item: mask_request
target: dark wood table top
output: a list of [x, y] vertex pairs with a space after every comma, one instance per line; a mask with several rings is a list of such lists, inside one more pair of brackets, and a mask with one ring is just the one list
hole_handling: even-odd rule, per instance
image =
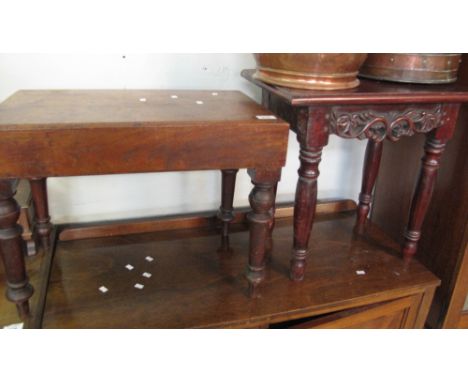
[[353, 89], [327, 91], [321, 90], [304, 90], [287, 88], [268, 84], [253, 77], [255, 70], [245, 70], [240, 74], [245, 78], [263, 89], [276, 95], [283, 99], [288, 103], [294, 106], [305, 106], [323, 104], [385, 104], [408, 103], [459, 103], [468, 102], [468, 86], [456, 83], [453, 84], [433, 85], [408, 84], [362, 79], [360, 79], [360, 85]]
[[167, 126], [185, 124], [215, 125], [218, 130], [237, 123], [273, 124], [282, 122], [278, 120], [258, 120], [256, 115], [273, 114], [262, 107], [240, 92], [236, 91], [150, 90], [20, 90], [0, 104], [0, 131], [9, 130], [23, 130], [45, 128], [100, 127], [124, 127]]

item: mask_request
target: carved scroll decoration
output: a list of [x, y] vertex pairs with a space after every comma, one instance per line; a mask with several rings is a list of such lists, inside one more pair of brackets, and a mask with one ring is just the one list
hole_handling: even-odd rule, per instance
[[410, 136], [416, 133], [426, 133], [441, 126], [443, 122], [444, 115], [441, 104], [431, 109], [427, 110], [423, 109], [409, 109], [405, 111], [394, 111], [386, 112], [364, 111], [348, 112], [337, 109], [333, 109], [329, 116], [329, 120], [330, 132], [344, 138], [372, 139], [378, 142], [382, 141], [386, 138], [392, 141], [396, 141], [403, 136]]

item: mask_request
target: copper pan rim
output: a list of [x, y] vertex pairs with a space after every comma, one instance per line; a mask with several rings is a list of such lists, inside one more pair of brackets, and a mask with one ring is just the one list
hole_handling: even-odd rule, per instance
[[405, 83], [412, 84], [447, 84], [456, 82], [458, 78], [440, 79], [416, 79], [410, 78], [406, 79], [402, 78], [394, 79], [396, 78], [384, 78], [378, 75], [372, 76], [374, 75], [360, 73], [358, 77], [362, 78], [380, 81], [393, 82]]
[[[446, 74], [452, 73], [456, 73], [458, 72], [458, 68], [444, 70], [440, 69], [434, 70], [433, 71], [423, 68], [411, 68], [412, 73], [413, 72], [434, 73], [448, 73]], [[366, 68], [384, 70], [394, 70], [399, 69], [392, 66], [384, 66], [366, 65]], [[404, 70], [403, 68], [400, 70]]]
[[[418, 55], [423, 56], [449, 56], [453, 57], [460, 56], [460, 53], [384, 53], [390, 55], [395, 54], [393, 55], [404, 56], [402, 55], [409, 56], [414, 56]], [[377, 53], [380, 54], [385, 54], [383, 53]], [[370, 53], [373, 54], [375, 53]]]
[[399, 54], [401, 53], [379, 53], [377, 54], [369, 54], [367, 59], [361, 69], [359, 76], [365, 78], [396, 82], [408, 83], [431, 84], [444, 84], [456, 82], [459, 65], [461, 61], [461, 54], [456, 53], [439, 53], [435, 54], [413, 53]]
[[[272, 84], [291, 88], [311, 90], [332, 90], [349, 89], [357, 87], [360, 83], [356, 76], [357, 73], [350, 75], [339, 76], [333, 75], [325, 75], [321, 74], [314, 77], [310, 74], [298, 76], [297, 72], [293, 72], [283, 71], [284, 76], [280, 78], [276, 75], [271, 76], [268, 74], [269, 70], [265, 71], [262, 67], [262, 69], [257, 69], [253, 76], [256, 79]], [[343, 81], [338, 82], [341, 78]], [[279, 72], [276, 69], [275, 72]]]
[[354, 77], [358, 75], [358, 71], [349, 72], [341, 73], [320, 73], [292, 71], [288, 70], [280, 69], [276, 69], [262, 66], [256, 70], [259, 72], [271, 72], [275, 73], [282, 74], [294, 77], [300, 77], [323, 78], [338, 79], [343, 78]]

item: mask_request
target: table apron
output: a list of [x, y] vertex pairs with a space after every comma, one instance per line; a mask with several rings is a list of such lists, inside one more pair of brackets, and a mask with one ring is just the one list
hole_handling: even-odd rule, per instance
[[104, 128], [92, 129], [80, 128], [54, 130], [0, 131], [0, 178], [18, 178], [64, 176], [147, 172], [178, 171], [241, 168], [281, 168], [285, 165], [288, 135], [288, 127], [285, 122], [277, 125], [261, 126], [225, 126], [217, 130], [211, 126], [191, 128], [158, 127], [154, 128]]

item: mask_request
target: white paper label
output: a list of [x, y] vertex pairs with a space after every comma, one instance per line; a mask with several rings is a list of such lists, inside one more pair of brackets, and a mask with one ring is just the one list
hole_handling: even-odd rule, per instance
[[257, 115], [256, 118], [260, 120], [276, 120], [277, 118], [276, 116], [272, 115]]
[[18, 323], [16, 323], [4, 326], [3, 328], [6, 329], [23, 329], [24, 325], [24, 323], [22, 322]]

